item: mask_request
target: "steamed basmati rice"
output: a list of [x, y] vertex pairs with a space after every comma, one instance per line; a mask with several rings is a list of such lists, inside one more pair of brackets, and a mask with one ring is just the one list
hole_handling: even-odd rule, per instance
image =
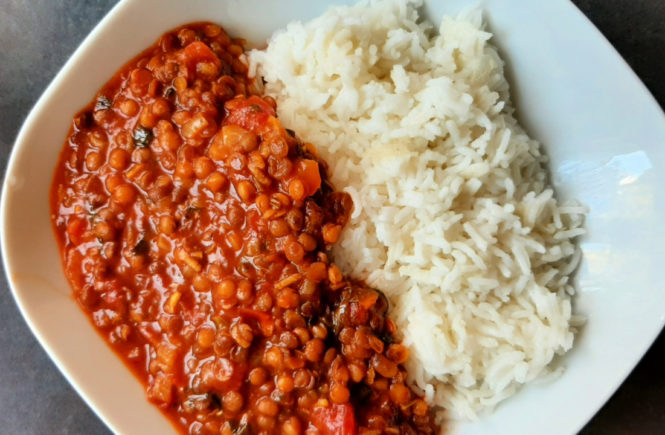
[[570, 276], [580, 257], [573, 238], [582, 234], [583, 207], [558, 203], [548, 182], [542, 148], [520, 128], [513, 116], [503, 64], [477, 11], [455, 18], [443, 17], [438, 32], [418, 17], [419, 1], [375, 1], [350, 7], [336, 7], [308, 23], [293, 22], [272, 37], [266, 50], [250, 53], [251, 71], [265, 79], [265, 92], [277, 100], [280, 120], [305, 140], [314, 143], [330, 166], [332, 184], [351, 195], [355, 209], [332, 256], [344, 272], [385, 292], [391, 303], [391, 313], [411, 354], [407, 367], [411, 384], [425, 393], [429, 401], [447, 411], [446, 417], [470, 420], [516, 392], [521, 385], [549, 373], [552, 358], [569, 350], [573, 343]]

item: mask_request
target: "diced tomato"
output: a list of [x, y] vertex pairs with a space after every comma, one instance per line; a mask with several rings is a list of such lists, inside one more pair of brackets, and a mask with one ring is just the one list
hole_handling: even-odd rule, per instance
[[236, 98], [227, 102], [225, 106], [227, 113], [227, 117], [224, 122], [226, 124], [234, 124], [242, 127], [256, 134], [261, 134], [270, 117], [275, 117], [275, 112], [273, 108], [261, 98], [256, 96], [252, 96], [246, 99], [242, 98]]
[[186, 66], [190, 77], [194, 76], [197, 70], [197, 64], [202, 63], [211, 63], [218, 69], [221, 65], [221, 61], [213, 51], [204, 43], [199, 41], [195, 41], [186, 46], [180, 53], [180, 59]]
[[356, 435], [356, 425], [353, 407], [348, 404], [337, 404], [327, 407], [320, 407], [314, 408], [312, 415], [312, 422], [323, 435]]

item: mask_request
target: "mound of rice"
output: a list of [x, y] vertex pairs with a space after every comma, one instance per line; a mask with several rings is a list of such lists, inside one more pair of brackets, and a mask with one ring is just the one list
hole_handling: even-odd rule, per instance
[[516, 392], [520, 386], [546, 374], [554, 357], [569, 350], [573, 343], [570, 277], [580, 257], [573, 239], [582, 233], [583, 207], [559, 204], [553, 195], [544, 166], [546, 159], [538, 142], [529, 138], [514, 119], [502, 62], [477, 11], [457, 18], [444, 17], [438, 31], [418, 18], [418, 0], [365, 2], [352, 7], [337, 7], [308, 23], [295, 22], [272, 37], [266, 50], [250, 53], [251, 72], [265, 79], [265, 93], [277, 99], [279, 118], [305, 140], [314, 143], [329, 164], [333, 184], [352, 195], [355, 207], [349, 223], [332, 255], [344, 272], [384, 291], [391, 303], [391, 314], [412, 354], [407, 365], [411, 383], [422, 390], [430, 402], [443, 408], [438, 417], [470, 420]]

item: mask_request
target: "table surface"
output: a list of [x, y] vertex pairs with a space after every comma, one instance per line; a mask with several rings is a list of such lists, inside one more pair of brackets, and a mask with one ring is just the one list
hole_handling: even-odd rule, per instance
[[[0, 5], [0, 169], [4, 173], [8, 157], [19, 128], [26, 115], [50, 81], [81, 41], [114, 4], [117, 0], [1, 0]], [[0, 432], [10, 434], [105, 434], [109, 431], [78, 396], [59, 372], [33, 337], [19, 313], [3, 273], [0, 283], [0, 378]], [[665, 2], [661, 0], [573, 0], [619, 51], [649, 88], [661, 105], [665, 106]], [[665, 380], [662, 370], [665, 365], [665, 334], [661, 334], [650, 350], [630, 376], [610, 400], [583, 430], [581, 434], [662, 434], [665, 427]]]

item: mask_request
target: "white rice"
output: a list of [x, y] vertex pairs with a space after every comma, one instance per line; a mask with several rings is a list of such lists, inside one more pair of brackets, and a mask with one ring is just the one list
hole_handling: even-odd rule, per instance
[[390, 0], [334, 8], [308, 23], [293, 22], [272, 37], [266, 50], [250, 53], [251, 72], [265, 78], [265, 92], [277, 99], [279, 118], [305, 140], [314, 143], [329, 164], [333, 185], [351, 194], [355, 209], [333, 256], [344, 272], [385, 292], [391, 302], [391, 316], [399, 327], [411, 356], [407, 365], [411, 384], [421, 389], [431, 403], [440, 406], [439, 418], [472, 419], [516, 392], [521, 385], [552, 372], [549, 366], [555, 356], [569, 350], [573, 343], [570, 276], [580, 257], [573, 239], [581, 234], [584, 208], [574, 204], [560, 205], [554, 196], [544, 168], [547, 159], [537, 141], [530, 139], [514, 119], [502, 62], [477, 11], [456, 18], [444, 17], [437, 33], [428, 22], [418, 22], [418, 1]]

